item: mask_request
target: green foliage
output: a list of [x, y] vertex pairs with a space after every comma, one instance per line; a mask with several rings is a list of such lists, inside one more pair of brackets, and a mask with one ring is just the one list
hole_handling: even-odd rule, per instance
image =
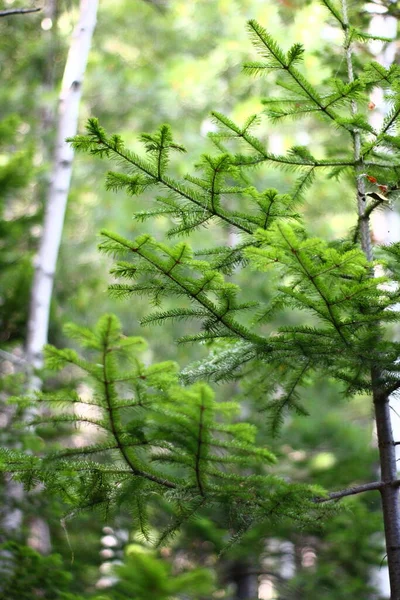
[[5, 600], [30, 600], [36, 596], [48, 600], [80, 600], [67, 594], [71, 581], [71, 576], [63, 567], [61, 557], [55, 554], [44, 556], [27, 546], [22, 546], [13, 542], [8, 542], [0, 546], [0, 571], [1, 575], [0, 588], [0, 599]]
[[[44, 402], [49, 408], [29, 423], [37, 428], [46, 424], [59, 425], [90, 425], [98, 431], [95, 441], [85, 440], [76, 447], [63, 448], [41, 457], [14, 450], [1, 450], [1, 471], [10, 471], [29, 488], [41, 482], [66, 501], [72, 514], [85, 509], [100, 509], [106, 516], [124, 506], [132, 511], [135, 525], [146, 540], [150, 540], [151, 504], [165, 500], [173, 517], [158, 543], [175, 532], [180, 525], [206, 506], [222, 505], [229, 515], [229, 524], [237, 536], [256, 521], [274, 518], [274, 507], [280, 503], [282, 518], [295, 515], [306, 522], [316, 510], [312, 497], [321, 492], [316, 488], [291, 484], [267, 472], [267, 466], [274, 463], [274, 455], [267, 449], [256, 445], [256, 427], [238, 420], [238, 405], [233, 402], [217, 402], [210, 387], [203, 383], [184, 388], [178, 385], [177, 368], [173, 362], [167, 362], [146, 366], [138, 357], [145, 347], [142, 338], [123, 336], [117, 318], [106, 314], [93, 331], [73, 325], [66, 327], [66, 332], [86, 349], [93, 352], [93, 360], [87, 360], [71, 349], [46, 348], [46, 364], [49, 369], [59, 370], [69, 366], [78, 367], [88, 375], [93, 387], [91, 398], [85, 398], [70, 390], [37, 394], [35, 401]], [[294, 507], [293, 497], [298, 496]]]
[[31, 232], [31, 228], [38, 218], [37, 211], [27, 210], [29, 199], [28, 185], [34, 174], [34, 168], [32, 162], [33, 148], [28, 146], [22, 149], [15, 150], [19, 147], [17, 131], [21, 121], [13, 114], [0, 122], [0, 268], [2, 275], [0, 286], [0, 293], [2, 300], [2, 307], [0, 317], [0, 343], [18, 340], [23, 336], [30, 290], [32, 275], [31, 255], [35, 245]]
[[117, 584], [106, 594], [96, 600], [154, 600], [172, 600], [179, 596], [194, 600], [209, 597], [213, 589], [213, 579], [210, 571], [206, 569], [192, 569], [186, 572], [173, 574], [171, 565], [167, 562], [156, 557], [142, 549], [128, 547], [124, 564], [115, 568], [115, 573], [118, 578]]

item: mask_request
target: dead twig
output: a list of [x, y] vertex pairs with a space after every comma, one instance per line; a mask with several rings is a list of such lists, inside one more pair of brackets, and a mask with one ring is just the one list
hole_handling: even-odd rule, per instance
[[22, 9], [13, 9], [1, 10], [0, 13], [0, 18], [5, 17], [10, 15], [21, 14], [34, 13], [42, 10], [40, 9], [42, 8], [25, 8], [27, 9], [20, 8]]

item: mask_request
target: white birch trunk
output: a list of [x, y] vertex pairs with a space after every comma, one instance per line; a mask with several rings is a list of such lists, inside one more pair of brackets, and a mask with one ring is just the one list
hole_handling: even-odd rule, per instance
[[27, 361], [32, 368], [40, 368], [43, 363], [43, 348], [47, 341], [51, 300], [55, 273], [62, 233], [72, 170], [73, 151], [70, 145], [65, 142], [66, 138], [76, 135], [84, 75], [97, 15], [98, 0], [80, 0], [80, 12], [79, 21], [73, 33], [64, 73], [59, 100], [57, 134], [53, 169], [45, 211], [43, 230], [35, 271], [31, 297], [26, 348]]
[[[57, 128], [53, 165], [45, 210], [42, 236], [39, 248], [31, 294], [30, 306], [27, 329], [26, 356], [30, 378], [29, 388], [31, 392], [41, 387], [41, 382], [32, 376], [32, 370], [43, 366], [43, 347], [47, 342], [51, 301], [57, 261], [60, 246], [72, 171], [73, 151], [65, 139], [76, 135], [77, 131], [82, 86], [97, 16], [98, 0], [80, 0], [79, 21], [73, 33], [62, 81], [56, 120]], [[50, 552], [51, 545], [48, 525], [44, 519], [37, 517], [31, 524], [29, 540], [30, 545], [44, 554]], [[15, 510], [12, 516], [12, 527], [18, 530], [22, 522], [22, 510]], [[14, 495], [22, 491], [17, 485]]]

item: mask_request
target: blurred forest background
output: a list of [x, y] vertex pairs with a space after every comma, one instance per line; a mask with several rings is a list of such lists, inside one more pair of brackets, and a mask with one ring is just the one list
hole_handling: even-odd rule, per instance
[[[378, 497], [372, 496], [349, 498], [323, 529], [292, 531], [279, 524], [254, 529], [240, 543], [222, 551], [229, 535], [212, 512], [188, 523], [173, 541], [156, 550], [144, 541], [132, 525], [131, 515], [122, 513], [113, 521], [88, 513], [63, 521], [64, 507], [39, 490], [28, 496], [18, 495], [4, 479], [1, 489], [0, 532], [1, 598], [9, 600], [40, 598], [58, 599], [101, 598], [105, 600], [239, 599], [320, 600], [375, 599], [387, 597], [379, 583], [384, 555]], [[129, 147], [136, 148], [138, 134], [167, 121], [188, 153], [175, 158], [174, 168], [182, 175], [211, 144], [206, 134], [215, 130], [209, 111], [217, 110], [240, 122], [262, 109], [261, 98], [267, 94], [274, 80], [252, 79], [242, 73], [242, 63], [254, 54], [244, 25], [249, 18], [257, 19], [285, 48], [296, 41], [305, 45], [307, 75], [314, 84], [325, 80], [334, 64], [340, 70], [341, 37], [330, 25], [329, 14], [318, 2], [299, 0], [101, 0], [84, 83], [78, 129], [82, 131], [87, 117], [96, 116], [108, 131], [121, 133]], [[21, 392], [26, 384], [24, 350], [35, 257], [41, 233], [55, 140], [58, 95], [72, 32], [79, 16], [78, 0], [37, 0], [41, 12], [0, 18], [0, 353], [1, 386], [0, 439], [2, 444], [36, 451], [42, 446], [62, 443], [50, 429], [39, 436], [13, 428], [14, 409], [6, 404], [8, 397]], [[105, 227], [129, 238], [145, 230], [131, 216], [146, 205], [146, 192], [139, 200], [104, 190], [105, 163], [81, 155], [75, 159], [51, 307], [49, 342], [61, 348], [69, 342], [61, 333], [66, 322], [92, 327], [104, 312], [116, 312], [127, 335], [144, 335], [149, 343], [147, 360], [177, 360], [181, 367], [200, 357], [198, 348], [174, 344], [180, 332], [171, 325], [143, 330], [138, 322], [145, 313], [146, 301], [117, 301], [108, 295], [110, 260], [97, 252], [98, 232]], [[312, 416], [288, 418], [281, 438], [261, 440], [279, 456], [279, 472], [296, 481], [317, 483], [331, 490], [368, 480], [377, 468], [369, 403], [361, 395], [331, 410], [330, 403], [337, 390], [328, 379], [315, 386], [307, 402]], [[315, 233], [330, 238], [343, 236], [354, 223], [353, 197], [321, 178], [301, 208]], [[299, 125], [265, 123], [264, 136], [270, 150], [278, 154], [295, 145], [330, 148], [325, 131], [305, 118]], [[263, 186], [286, 191], [293, 182], [293, 173], [263, 169], [256, 172]], [[371, 19], [380, 19], [380, 27], [389, 27], [384, 3], [359, 4], [358, 20], [366, 27]], [[252, 299], [269, 297], [262, 274], [253, 274], [249, 284], [240, 273], [241, 284]], [[208, 237], [226, 242], [233, 233], [215, 225], [196, 233], [192, 241], [202, 246]], [[363, 51], [376, 56], [388, 49], [374, 42]], [[84, 390], [88, 384], [72, 372], [68, 383]], [[10, 513], [22, 510], [22, 524], [10, 528]], [[57, 377], [42, 375], [44, 385], [52, 389], [61, 384]], [[153, 235], [162, 240], [167, 226], [160, 217]], [[232, 397], [234, 385], [227, 384], [219, 388], [220, 398]], [[0, 9], [27, 7], [22, 1], [6, 0]], [[377, 238], [384, 228], [382, 215], [375, 226]], [[76, 445], [84, 432], [72, 431]], [[258, 415], [246, 414], [246, 420], [259, 419]], [[393, 48], [394, 58], [399, 59], [398, 49]]]

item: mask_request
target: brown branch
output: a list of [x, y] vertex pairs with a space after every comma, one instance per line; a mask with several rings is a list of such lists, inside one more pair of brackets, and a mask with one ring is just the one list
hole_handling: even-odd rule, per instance
[[5, 17], [10, 15], [19, 14], [35, 13], [36, 12], [41, 11], [41, 8], [28, 8], [24, 9], [12, 9], [4, 10], [0, 11], [0, 17]]
[[393, 487], [400, 487], [400, 480], [397, 480], [389, 482], [378, 481], [360, 485], [361, 486], [356, 486], [335, 492], [331, 492], [325, 497], [318, 497], [314, 498], [314, 503], [321, 503], [328, 502], [334, 500], [338, 500], [344, 497], [355, 495], [365, 492], [369, 491], [380, 490], [386, 487], [392, 486]]

